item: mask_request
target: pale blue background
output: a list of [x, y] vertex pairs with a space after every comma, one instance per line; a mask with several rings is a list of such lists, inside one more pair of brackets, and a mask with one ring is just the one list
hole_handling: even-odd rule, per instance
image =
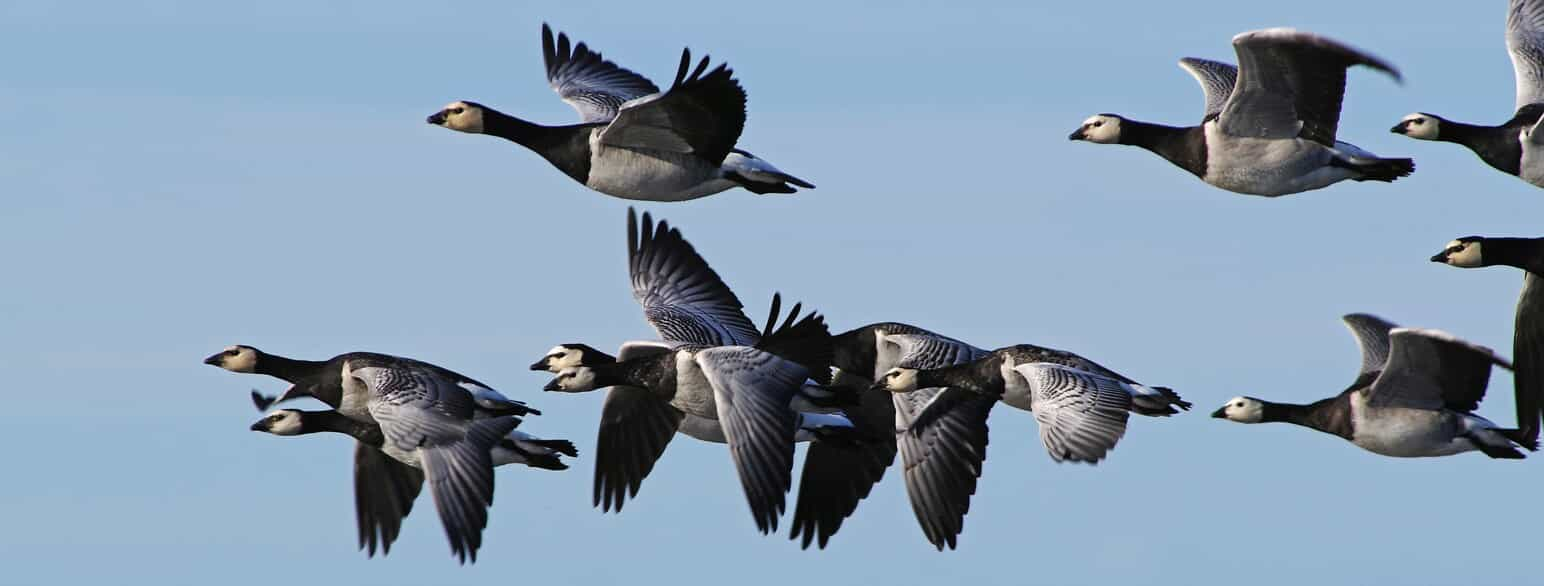
[[[1501, 34], [1505, 2], [1420, 11], [1395, 1], [1019, 3], [996, 5], [888, 3], [860, 9], [831, 2], [581, 3], [72, 2], [0, 0], [0, 365], [5, 387], [0, 429], [9, 455], [0, 488], [0, 583], [377, 583], [926, 584], [1538, 583], [1541, 458], [1505, 463], [1474, 454], [1423, 462], [1375, 457], [1332, 437], [1285, 426], [1244, 427], [1205, 415], [1235, 393], [1304, 402], [1337, 393], [1353, 378], [1359, 355], [1337, 316], [1359, 310], [1449, 331], [1509, 351], [1517, 272], [1449, 270], [1425, 260], [1453, 236], [1539, 235], [1544, 192], [1488, 168], [1460, 147], [1409, 141], [1386, 128], [1418, 108], [1465, 120], [1496, 123], [1511, 115], [1513, 84]], [[576, 117], [544, 84], [537, 31], [544, 19], [663, 84], [685, 44], [733, 64], [751, 97], [742, 146], [821, 186], [793, 197], [757, 197], [740, 190], [685, 204], [643, 206], [679, 225], [759, 317], [774, 290], [814, 304], [839, 330], [878, 320], [906, 320], [989, 347], [1027, 341], [1076, 350], [1144, 381], [1176, 387], [1197, 409], [1169, 420], [1137, 418], [1112, 458], [1097, 467], [1052, 464], [1039, 445], [1030, 415], [1001, 407], [994, 416], [990, 457], [958, 551], [937, 554], [920, 536], [894, 469], [823, 553], [755, 533], [723, 448], [678, 440], [623, 515], [602, 515], [589, 506], [594, 427], [602, 397], [545, 395], [527, 365], [555, 343], [582, 339], [603, 346], [650, 335], [628, 293], [623, 260], [624, 202], [589, 192], [515, 145], [426, 126], [422, 118], [452, 99], [475, 99], [540, 122], [568, 123]], [[504, 468], [479, 564], [455, 566], [426, 496], [388, 559], [367, 560], [355, 550], [347, 441], [338, 437], [283, 439], [252, 433], [248, 388], [279, 391], [284, 383], [204, 367], [199, 359], [235, 342], [301, 358], [369, 349], [419, 357], [471, 374], [547, 411], [523, 429], [576, 441], [585, 453], [568, 474]], [[1147, 152], [1067, 142], [1065, 135], [1095, 111], [1184, 125], [1200, 118], [1198, 87], [1173, 62], [1186, 55], [1230, 59], [1232, 34], [1279, 24], [1315, 30], [1366, 48], [1404, 68], [1406, 86], [1362, 70], [1352, 73], [1340, 137], [1385, 155], [1415, 156], [1420, 171], [1395, 185], [1351, 183], [1274, 201], [1216, 191]], [[1511, 423], [1510, 377], [1498, 375], [1481, 413]]]

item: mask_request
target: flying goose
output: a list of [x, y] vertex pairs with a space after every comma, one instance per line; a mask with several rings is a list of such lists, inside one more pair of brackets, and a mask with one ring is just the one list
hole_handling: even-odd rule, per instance
[[[459, 380], [420, 362], [389, 357], [351, 357], [342, 362], [342, 402], [336, 412], [355, 421], [379, 424], [383, 440], [381, 451], [403, 463], [422, 469], [454, 555], [464, 564], [468, 559], [475, 563], [494, 488], [492, 451], [521, 422], [518, 416], [476, 417], [477, 400]], [[362, 414], [349, 413], [362, 407]]]
[[1541, 408], [1544, 404], [1544, 238], [1496, 238], [1468, 236], [1450, 242], [1443, 251], [1431, 257], [1432, 261], [1462, 268], [1471, 268], [1500, 265], [1515, 267], [1524, 270], [1524, 283], [1516, 311], [1513, 357], [1516, 367], [1514, 373], [1515, 397], [1521, 436], [1529, 442], [1537, 441], [1540, 431]]
[[[1191, 404], [1167, 387], [1148, 387], [1074, 353], [1027, 344], [999, 348], [972, 362], [941, 368], [926, 368], [904, 363], [889, 370], [874, 385], [875, 389], [908, 394], [920, 388], [949, 387], [932, 402], [947, 404], [971, 395], [992, 397], [1008, 405], [1034, 414], [1042, 442], [1054, 461], [1098, 463], [1123, 437], [1130, 412], [1162, 418], [1190, 408]], [[922, 413], [925, 418], [931, 410], [931, 406]]]
[[[270, 375], [292, 384], [277, 400], [267, 400], [254, 391], [253, 398], [258, 407], [302, 397], [314, 397], [355, 421], [375, 423], [369, 408], [370, 394], [362, 391], [356, 381], [351, 385], [347, 372], [348, 364], [391, 364], [447, 384], [465, 394], [471, 406], [468, 415], [481, 421], [499, 419], [498, 423], [478, 425], [482, 427], [501, 425], [506, 418], [518, 424], [520, 416], [541, 414], [522, 402], [509, 399], [483, 383], [435, 365], [412, 359], [367, 352], [354, 352], [338, 355], [326, 361], [298, 360], [267, 353], [248, 345], [234, 345], [206, 358], [203, 362], [232, 372]], [[356, 492], [356, 513], [360, 521], [361, 546], [373, 555], [374, 544], [379, 542], [385, 551], [400, 529], [400, 519], [407, 514], [412, 499], [403, 500], [404, 493], [398, 488], [391, 493]], [[376, 451], [355, 447], [356, 489], [361, 485], [401, 487], [417, 481], [400, 467], [384, 464]], [[464, 561], [468, 555], [475, 561], [475, 551], [483, 525], [476, 525], [476, 534], [468, 535], [472, 528], [462, 525], [456, 529], [460, 534], [451, 536], [453, 552]], [[475, 520], [479, 514], [485, 524], [486, 512], [479, 512], [464, 520]], [[509, 429], [495, 436], [495, 440], [508, 434]], [[447, 521], [447, 533], [452, 530]]]
[[[717, 346], [683, 343], [661, 347], [662, 351], [609, 364], [564, 368], [544, 389], [549, 391], [586, 392], [605, 387], [637, 388], [644, 394], [627, 398], [634, 403], [649, 403], [665, 415], [650, 424], [647, 454], [656, 458], [654, 444], [661, 453], [685, 413], [719, 421], [758, 529], [765, 533], [773, 531], [784, 508], [784, 496], [791, 484], [793, 448], [799, 415], [789, 405], [811, 371], [803, 362], [782, 357], [808, 347], [829, 346], [829, 335], [821, 318], [812, 312], [796, 322], [797, 307], [780, 329], [768, 331], [754, 346], [731, 345]], [[607, 397], [606, 408], [613, 406], [612, 396]]]
[[1429, 113], [1417, 112], [1406, 116], [1390, 130], [1412, 138], [1456, 143], [1467, 147], [1489, 166], [1522, 179], [1536, 186], [1544, 187], [1544, 142], [1544, 136], [1534, 137], [1544, 113], [1544, 0], [1511, 0], [1508, 11], [1506, 29], [1506, 42], [1513, 65], [1516, 89], [1515, 111], [1511, 119], [1497, 126], [1473, 125], [1450, 120]]
[[[392, 451], [393, 459], [409, 460], [413, 458], [384, 444], [384, 438], [379, 425], [350, 419], [334, 410], [310, 411], [282, 409], [267, 415], [251, 426], [252, 430], [283, 436], [294, 436], [325, 432], [340, 433], [355, 438], [361, 447]], [[577, 448], [569, 440], [547, 440], [513, 429], [490, 449], [491, 461], [495, 467], [518, 463], [533, 468], [551, 470], [564, 470], [569, 467], [562, 461], [561, 456], [578, 457]], [[417, 494], [416, 486], [412, 493]]]
[[[386, 441], [378, 425], [350, 419], [334, 411], [302, 411], [286, 409], [267, 415], [251, 426], [251, 430], [286, 436], [325, 432], [343, 433], [356, 439], [354, 459], [354, 488], [360, 547], [373, 556], [378, 543], [385, 556], [400, 532], [401, 520], [409, 514], [424, 480], [422, 471], [382, 452]], [[577, 457], [577, 449], [567, 440], [544, 440], [519, 431], [512, 431], [491, 450], [493, 465], [518, 464], [549, 470], [563, 470], [568, 467], [561, 459], [562, 455]]]
[[1537, 442], [1516, 429], [1505, 429], [1474, 413], [1483, 399], [1493, 364], [1508, 368], [1512, 366], [1487, 348], [1471, 344], [1439, 330], [1402, 328], [1370, 314], [1349, 314], [1343, 318], [1361, 346], [1362, 364], [1356, 380], [1339, 395], [1305, 405], [1276, 403], [1249, 397], [1234, 397], [1211, 415], [1240, 423], [1286, 422], [1337, 435], [1368, 451], [1391, 457], [1438, 457], [1478, 450], [1493, 458], [1521, 459], [1525, 456], [1513, 446], [1537, 449]]
[[1136, 145], [1151, 151], [1214, 186], [1239, 193], [1273, 197], [1322, 188], [1346, 179], [1390, 182], [1414, 172], [1413, 160], [1380, 158], [1335, 139], [1348, 67], [1362, 64], [1385, 72], [1399, 80], [1399, 72], [1383, 61], [1325, 37], [1292, 29], [1276, 28], [1242, 33], [1232, 40], [1240, 64], [1236, 82], [1224, 92], [1224, 74], [1204, 65], [1204, 60], [1183, 60], [1180, 64], [1197, 77], [1207, 95], [1207, 111], [1200, 126], [1174, 127], [1132, 120], [1115, 114], [1097, 114], [1087, 119], [1068, 138], [1098, 143]]
[[[479, 417], [507, 415], [541, 415], [541, 411], [530, 408], [523, 402], [510, 399], [487, 385], [460, 374], [438, 366], [413, 359], [369, 352], [353, 352], [337, 355], [325, 361], [298, 360], [264, 352], [250, 345], [233, 345], [204, 359], [204, 363], [233, 372], [271, 376], [291, 383], [290, 387], [276, 398], [267, 397], [253, 390], [252, 399], [259, 410], [266, 410], [269, 405], [304, 397], [311, 397], [342, 411], [343, 391], [342, 365], [349, 359], [360, 359], [402, 362], [433, 371], [439, 376], [451, 380], [474, 396]], [[363, 415], [362, 407], [358, 407], [350, 416]]]
[[[744, 316], [742, 304], [678, 231], [663, 221], [657, 223], [645, 212], [641, 228], [635, 211], [628, 210], [628, 264], [634, 295], [662, 342], [630, 342], [613, 361], [590, 348], [590, 361], [562, 367], [544, 390], [580, 393], [611, 386], [603, 409], [596, 456], [595, 502], [605, 510], [620, 509], [627, 496], [633, 495], [687, 415], [718, 422], [741, 478], [758, 530], [774, 531], [790, 482], [793, 444], [801, 415], [790, 406], [810, 376], [829, 379], [830, 336], [821, 318], [812, 313], [799, 320], [797, 305], [779, 327], [780, 297], [775, 295], [766, 328], [760, 331]], [[536, 370], [566, 363], [567, 351], [551, 353], [532, 368]]]
[[813, 541], [822, 549], [880, 479], [899, 451], [904, 483], [915, 516], [926, 539], [938, 549], [955, 549], [986, 454], [988, 414], [996, 399], [971, 397], [932, 410], [927, 419], [921, 417], [926, 405], [943, 390], [930, 388], [911, 395], [894, 395], [869, 388], [879, 375], [899, 363], [941, 367], [977, 359], [987, 352], [969, 344], [907, 324], [886, 321], [855, 328], [834, 337], [833, 386], [865, 389], [858, 412], [863, 416], [854, 419], [866, 441], [854, 446], [833, 442], [812, 444], [805, 459], [790, 539], [798, 538], [806, 549]]
[[768, 162], [735, 147], [744, 126], [746, 94], [724, 63], [709, 71], [706, 56], [692, 69], [690, 50], [684, 50], [672, 86], [663, 93], [647, 79], [604, 58], [581, 42], [573, 46], [564, 33], [554, 41], [552, 30], [543, 23], [542, 42], [548, 82], [561, 98], [581, 115], [579, 125], [545, 126], [525, 121], [472, 101], [455, 101], [427, 118], [427, 123], [466, 133], [495, 135], [528, 148], [577, 181], [594, 190], [620, 198], [653, 201], [681, 201], [699, 198], [740, 186], [756, 194], [796, 192], [795, 186], [813, 190], [814, 185], [785, 173]]

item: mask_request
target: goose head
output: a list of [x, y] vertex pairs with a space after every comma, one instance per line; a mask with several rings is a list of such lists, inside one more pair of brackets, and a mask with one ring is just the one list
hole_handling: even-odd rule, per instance
[[1263, 421], [1264, 411], [1264, 402], [1258, 399], [1243, 396], [1239, 396], [1228, 400], [1225, 404], [1210, 415], [1214, 418], [1219, 418], [1241, 423], [1259, 423]]
[[1114, 144], [1120, 142], [1122, 124], [1126, 120], [1117, 114], [1097, 114], [1086, 119], [1068, 138], [1074, 141], [1086, 141], [1103, 144]]
[[888, 371], [872, 384], [872, 389], [887, 391], [894, 393], [909, 393], [918, 389], [918, 370], [910, 368], [896, 367]]
[[1438, 140], [1443, 119], [1431, 114], [1418, 112], [1407, 115], [1397, 124], [1390, 129], [1391, 132], [1422, 140]]
[[456, 101], [447, 105], [439, 111], [427, 117], [427, 123], [456, 131], [475, 134], [480, 134], [484, 132], [484, 116], [486, 108], [480, 104], [468, 101]]
[[1431, 261], [1462, 268], [1473, 268], [1485, 266], [1483, 258], [1483, 238], [1476, 236], [1467, 236], [1450, 241], [1442, 251], [1430, 258]]
[[223, 350], [204, 359], [205, 364], [216, 366], [229, 371], [241, 373], [254, 373], [261, 353], [254, 347], [243, 345], [232, 345]]
[[587, 345], [570, 343], [558, 345], [549, 350], [543, 358], [530, 366], [530, 370], [559, 373], [566, 368], [584, 366], [615, 362], [614, 358]]
[[305, 429], [303, 414], [299, 411], [290, 409], [282, 409], [266, 416], [251, 425], [250, 429], [275, 435], [286, 436], [300, 435]]
[[599, 387], [597, 374], [595, 370], [588, 366], [574, 366], [560, 369], [557, 374], [548, 384], [543, 387], [543, 391], [576, 393], [592, 391]]

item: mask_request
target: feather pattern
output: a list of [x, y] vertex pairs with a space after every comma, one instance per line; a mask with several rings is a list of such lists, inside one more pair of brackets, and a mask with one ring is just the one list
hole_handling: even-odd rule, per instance
[[1032, 393], [1033, 411], [1042, 441], [1053, 460], [1095, 463], [1103, 459], [1123, 436], [1132, 406], [1133, 391], [1127, 384], [1115, 379], [1060, 365], [1038, 363], [1015, 366], [1015, 371], [1026, 379]]
[[643, 309], [645, 318], [666, 342], [708, 345], [753, 345], [761, 338], [757, 327], [744, 315], [742, 303], [678, 231], [662, 220], [656, 225], [648, 213], [644, 212], [641, 227], [633, 210], [628, 211], [628, 259], [634, 297]]
[[1519, 110], [1531, 104], [1544, 103], [1544, 0], [1510, 0], [1506, 26], [1506, 42], [1514, 69], [1516, 92], [1515, 108]]
[[785, 506], [785, 496], [791, 486], [794, 435], [797, 415], [788, 406], [794, 394], [809, 373], [803, 366], [767, 352], [745, 347], [719, 347], [698, 351], [694, 357], [713, 388], [718, 419], [723, 427], [730, 451], [758, 528], [764, 533], [774, 531]]
[[603, 58], [599, 52], [591, 51], [583, 41], [572, 46], [567, 35], [559, 32], [555, 40], [551, 29], [545, 22], [542, 27], [543, 58], [548, 82], [561, 99], [575, 109], [585, 124], [608, 122], [615, 118], [620, 107], [625, 102], [660, 92], [658, 87], [646, 78]]

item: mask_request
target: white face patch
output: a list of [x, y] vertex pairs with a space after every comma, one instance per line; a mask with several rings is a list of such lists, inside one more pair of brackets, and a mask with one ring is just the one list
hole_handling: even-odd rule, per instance
[[1116, 117], [1102, 114], [1089, 117], [1083, 122], [1079, 129], [1079, 134], [1082, 140], [1103, 144], [1110, 144], [1117, 143], [1120, 137], [1121, 129], [1121, 120]]
[[1402, 118], [1400, 125], [1403, 134], [1411, 138], [1426, 140], [1436, 140], [1439, 133], [1440, 120], [1432, 116], [1420, 113], [1413, 113]]
[[583, 351], [579, 349], [558, 345], [549, 350], [545, 358], [546, 367], [549, 372], [557, 373], [567, 368], [580, 366], [583, 359]]
[[885, 390], [896, 393], [905, 393], [915, 391], [917, 387], [917, 371], [914, 369], [895, 367], [885, 373], [879, 381]]
[[1239, 396], [1231, 399], [1219, 410], [1222, 414], [1222, 418], [1241, 423], [1260, 423], [1263, 419], [1263, 403], [1259, 400], [1247, 397]]
[[1482, 266], [1482, 241], [1467, 241], [1453, 240], [1444, 249], [1445, 258], [1444, 262], [1449, 265], [1464, 268], [1474, 268]]
[[287, 409], [278, 411], [268, 416], [265, 420], [268, 426], [265, 431], [274, 435], [287, 436], [299, 435], [302, 429], [301, 416], [299, 412]]
[[481, 134], [484, 129], [484, 113], [482, 108], [460, 101], [449, 103], [440, 113], [444, 120], [439, 125], [449, 129], [467, 133]]
[[229, 371], [241, 373], [251, 373], [255, 372], [257, 357], [256, 349], [248, 346], [234, 345], [224, 349], [220, 355], [218, 366]]
[[588, 367], [568, 367], [560, 370], [553, 381], [557, 390], [563, 392], [587, 392], [595, 389], [596, 376], [594, 370]]

